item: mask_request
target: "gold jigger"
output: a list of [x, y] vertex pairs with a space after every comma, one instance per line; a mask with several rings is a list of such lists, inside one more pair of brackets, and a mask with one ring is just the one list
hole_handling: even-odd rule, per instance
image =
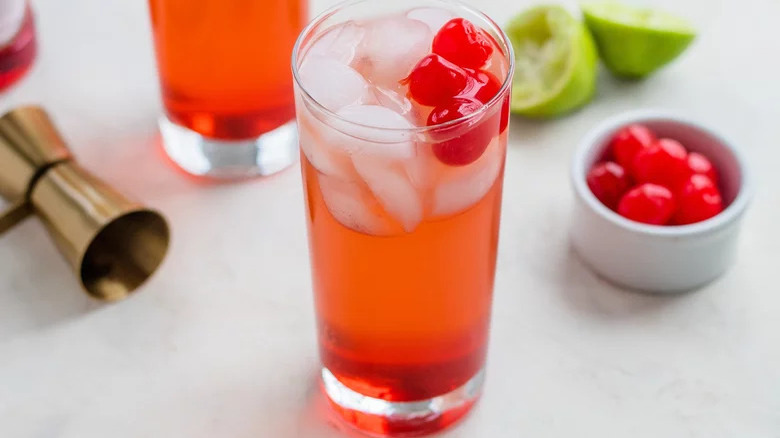
[[166, 254], [169, 241], [169, 229], [165, 220], [160, 214], [124, 197], [75, 163], [65, 143], [42, 108], [31, 106], [14, 109], [0, 117], [0, 195], [11, 202], [11, 207], [5, 212], [0, 212], [0, 235], [33, 213], [40, 217], [61, 252], [77, 274], [85, 291], [95, 298], [114, 301], [126, 297], [145, 281], [157, 268]]

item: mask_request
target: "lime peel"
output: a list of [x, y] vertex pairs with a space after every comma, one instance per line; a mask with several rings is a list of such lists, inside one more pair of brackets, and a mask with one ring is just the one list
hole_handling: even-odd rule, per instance
[[632, 7], [614, 2], [607, 1], [582, 4], [585, 22], [595, 39], [601, 57], [608, 69], [619, 76], [638, 78], [644, 77], [672, 61], [686, 49], [695, 37], [695, 30], [686, 20], [659, 10]]
[[563, 8], [556, 6], [537, 6], [522, 13], [513, 19], [507, 27], [507, 33], [512, 41], [516, 56], [516, 64], [513, 86], [511, 107], [513, 112], [531, 117], [548, 117], [557, 116], [582, 106], [589, 101], [595, 90], [596, 68], [596, 49], [591, 36], [583, 25]]

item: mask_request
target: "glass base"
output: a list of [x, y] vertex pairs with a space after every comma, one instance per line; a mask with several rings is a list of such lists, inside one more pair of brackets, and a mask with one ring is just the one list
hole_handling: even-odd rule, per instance
[[159, 123], [164, 149], [172, 161], [183, 170], [193, 175], [221, 179], [239, 179], [257, 176], [266, 176], [279, 172], [294, 163], [298, 156], [297, 131], [295, 123], [291, 121], [256, 138], [237, 140], [228, 140], [209, 138], [162, 117]]
[[461, 419], [470, 409], [479, 397], [484, 381], [484, 368], [476, 373], [470, 380], [460, 387], [448, 393], [425, 400], [405, 402], [393, 402], [365, 396], [343, 385], [327, 368], [323, 368], [321, 376], [323, 389], [333, 407], [345, 421], [363, 432], [377, 436], [407, 437], [424, 435], [441, 430]]

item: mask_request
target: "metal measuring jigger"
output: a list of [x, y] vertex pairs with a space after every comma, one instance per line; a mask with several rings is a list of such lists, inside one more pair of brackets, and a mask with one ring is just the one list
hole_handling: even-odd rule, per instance
[[158, 213], [128, 199], [89, 173], [75, 162], [66, 145], [44, 110], [40, 107], [30, 106], [15, 109], [0, 117], [0, 195], [12, 204], [6, 212], [0, 212], [0, 235], [31, 214], [37, 215], [43, 222], [60, 251], [77, 275], [85, 291], [95, 298], [113, 301], [126, 297], [145, 281], [157, 268], [166, 254], [169, 241], [169, 228], [164, 218]]

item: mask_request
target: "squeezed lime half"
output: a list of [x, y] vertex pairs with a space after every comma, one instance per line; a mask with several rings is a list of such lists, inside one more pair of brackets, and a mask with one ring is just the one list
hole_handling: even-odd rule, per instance
[[512, 90], [511, 109], [514, 113], [534, 117], [551, 117], [560, 115], [575, 109], [587, 103], [593, 95], [596, 87], [596, 49], [591, 36], [583, 24], [562, 7], [554, 6], [537, 6], [521, 13], [508, 24], [506, 31], [513, 44], [516, 57], [516, 64]]
[[596, 42], [601, 58], [608, 69], [618, 76], [637, 78], [644, 77], [672, 61], [686, 49], [695, 37], [695, 30], [686, 20], [659, 10], [632, 7], [614, 2], [607, 1], [582, 4], [584, 19]]

